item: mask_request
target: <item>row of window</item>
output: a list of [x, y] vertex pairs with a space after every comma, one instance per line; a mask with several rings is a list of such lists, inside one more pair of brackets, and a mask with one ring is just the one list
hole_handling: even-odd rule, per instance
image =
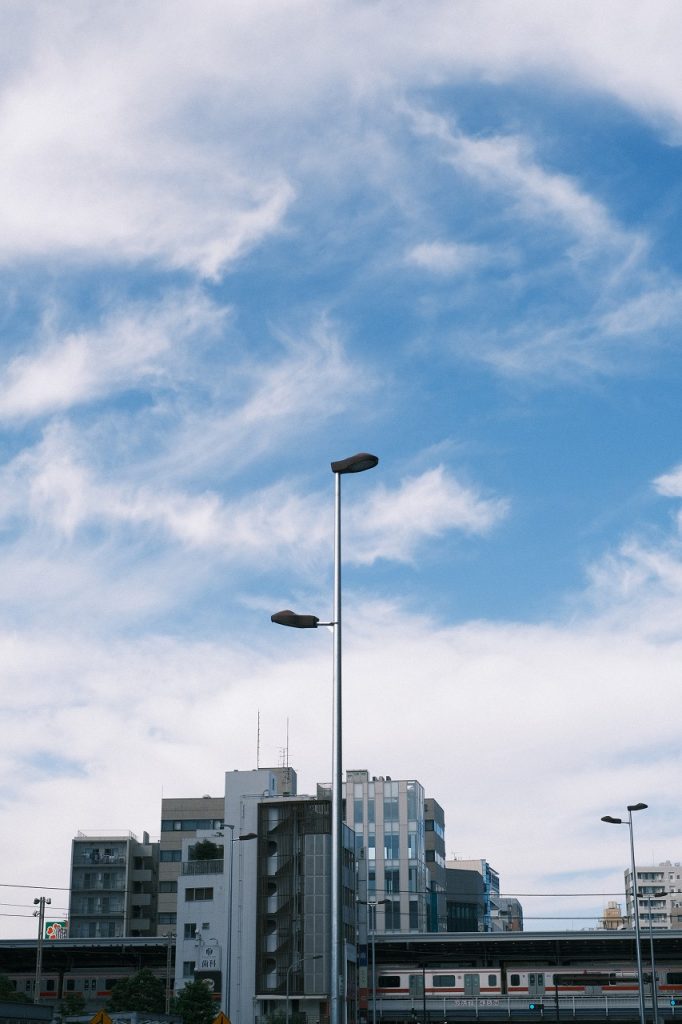
[[174, 831], [191, 831], [208, 830], [212, 829], [219, 830], [224, 828], [224, 822], [220, 819], [164, 819], [161, 823], [161, 832]]
[[209, 901], [214, 899], [214, 891], [213, 887], [192, 887], [185, 890], [185, 902], [200, 901]]

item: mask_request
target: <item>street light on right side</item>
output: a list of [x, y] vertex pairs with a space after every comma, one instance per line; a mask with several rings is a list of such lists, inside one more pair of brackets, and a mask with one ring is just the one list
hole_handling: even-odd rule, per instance
[[646, 1024], [644, 1001], [640, 925], [637, 884], [637, 876], [634, 845], [632, 814], [648, 808], [647, 804], [640, 802], [632, 805], [627, 805], [628, 816], [627, 820], [607, 815], [601, 818], [602, 822], [618, 825], [627, 825], [629, 829], [632, 879], [633, 883], [634, 918], [638, 981], [640, 1024]]

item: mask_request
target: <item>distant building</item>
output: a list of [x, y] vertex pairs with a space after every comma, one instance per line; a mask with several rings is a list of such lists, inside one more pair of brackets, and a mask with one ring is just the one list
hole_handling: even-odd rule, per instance
[[[644, 928], [661, 929], [679, 928], [682, 905], [682, 865], [678, 862], [665, 861], [655, 865], [637, 866], [637, 883], [640, 925]], [[633, 928], [634, 908], [632, 870], [629, 868], [624, 871], [628, 925]]]
[[127, 936], [152, 936], [156, 934], [159, 849], [159, 844], [150, 842], [148, 833], [144, 833], [141, 843], [133, 833], [108, 835], [79, 832], [72, 842], [69, 917], [69, 937], [74, 938], [115, 938]]
[[517, 899], [500, 896], [499, 875], [485, 859], [458, 859], [446, 861], [446, 911], [448, 931], [473, 931], [486, 932], [523, 930], [523, 913], [521, 905]]
[[604, 909], [600, 924], [601, 928], [607, 930], [622, 930], [628, 926], [627, 918], [623, 914], [621, 904], [616, 901], [609, 901]]
[[428, 876], [429, 901], [427, 909], [427, 931], [432, 932], [445, 931], [447, 923], [446, 900], [445, 818], [444, 810], [434, 798], [426, 798], [424, 805], [425, 845], [425, 857]]
[[[310, 1021], [323, 1021], [329, 1014], [330, 939], [331, 805], [327, 796], [298, 796], [296, 772], [288, 767], [227, 772], [220, 817], [211, 817], [211, 828], [192, 831], [190, 823], [199, 824], [200, 807], [192, 806], [195, 817], [165, 818], [185, 823], [171, 830], [180, 834], [179, 855], [172, 862], [176, 877], [176, 935], [175, 988], [179, 992], [189, 980], [203, 979], [215, 993], [216, 1001], [234, 1024], [249, 1024], [285, 1010], [288, 993], [291, 1016], [302, 1014]], [[353, 832], [343, 829], [343, 900], [346, 965], [349, 992], [356, 989], [356, 875]], [[164, 814], [179, 811], [164, 801]], [[212, 816], [216, 806], [205, 804]]]
[[482, 875], [475, 867], [462, 867], [460, 862], [447, 861], [446, 866], [446, 932], [483, 932], [485, 911], [484, 886]]
[[191, 798], [162, 798], [159, 858], [159, 881], [157, 934], [163, 936], [176, 931], [178, 880], [181, 874], [181, 866], [183, 855], [183, 840], [196, 838], [198, 832], [219, 831], [224, 824], [224, 797], [215, 798], [204, 796]]
[[[367, 866], [367, 900], [376, 900], [376, 932], [426, 932], [429, 902], [428, 881], [431, 876], [427, 869], [425, 847], [425, 801], [423, 788], [417, 780], [394, 780], [389, 777], [370, 776], [367, 770], [348, 770], [345, 779], [345, 822], [357, 836], [357, 846], [365, 851]], [[328, 793], [328, 787], [318, 786], [318, 794]]]
[[491, 907], [492, 931], [523, 931], [523, 909], [518, 899], [512, 897], [492, 896], [491, 901]]

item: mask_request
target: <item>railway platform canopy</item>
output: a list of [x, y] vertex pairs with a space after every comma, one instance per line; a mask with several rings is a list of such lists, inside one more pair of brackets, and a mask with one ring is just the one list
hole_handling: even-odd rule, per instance
[[[635, 930], [577, 932], [422, 933], [386, 935], [377, 934], [375, 941], [377, 969], [383, 966], [442, 966], [453, 963], [472, 967], [498, 967], [513, 963], [541, 964], [563, 966], [603, 965], [636, 961]], [[682, 929], [653, 931], [651, 938], [656, 962], [682, 964]], [[649, 960], [650, 938], [648, 931], [642, 934], [642, 946], [645, 962]]]
[[[42, 970], [44, 974], [57, 973], [76, 968], [93, 969], [115, 966], [129, 968], [132, 973], [147, 967], [160, 968], [167, 964], [169, 953], [174, 962], [174, 946], [169, 947], [169, 939], [161, 937], [132, 937], [126, 938], [60, 939], [42, 942]], [[37, 940], [0, 940], [0, 974], [11, 975], [17, 973], [29, 972], [35, 969]]]

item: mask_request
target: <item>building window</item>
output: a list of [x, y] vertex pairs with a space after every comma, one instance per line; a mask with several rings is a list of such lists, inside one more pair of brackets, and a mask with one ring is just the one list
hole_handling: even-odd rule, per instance
[[193, 976], [195, 970], [196, 962], [194, 961], [183, 961], [183, 978], [188, 978]]
[[177, 893], [177, 880], [173, 880], [171, 881], [161, 881], [157, 884], [159, 884], [159, 893]]
[[385, 893], [396, 893], [400, 892], [399, 869], [387, 869], [385, 872]]
[[376, 857], [376, 835], [369, 835], [368, 837], [367, 852], [368, 860], [375, 861]]
[[384, 907], [385, 913], [385, 928], [387, 931], [392, 930], [400, 930], [400, 900], [387, 900]]
[[384, 860], [399, 860], [399, 833], [388, 833], [384, 835]]
[[419, 906], [417, 900], [410, 900], [409, 907], [409, 929], [415, 931], [419, 929]]
[[196, 923], [184, 923], [184, 939], [194, 939], [196, 936], [196, 931], [197, 927]]
[[189, 902], [196, 901], [208, 901], [213, 900], [214, 887], [194, 887], [192, 888], [187, 888], [185, 892], [185, 901]]
[[182, 858], [182, 850], [160, 850], [160, 862], [164, 863], [167, 862], [181, 862]]
[[383, 803], [384, 811], [384, 822], [398, 822], [399, 818], [398, 797], [396, 796], [386, 796], [385, 794]]
[[363, 821], [363, 802], [362, 798], [354, 798], [354, 826], [361, 825]]
[[192, 831], [218, 829], [224, 827], [221, 819], [166, 819], [161, 821], [161, 831]]
[[177, 916], [175, 912], [164, 912], [158, 914], [158, 921], [159, 925], [172, 925], [176, 924]]
[[369, 824], [375, 824], [375, 799], [372, 795], [372, 797], [368, 798], [367, 807], [367, 819]]

